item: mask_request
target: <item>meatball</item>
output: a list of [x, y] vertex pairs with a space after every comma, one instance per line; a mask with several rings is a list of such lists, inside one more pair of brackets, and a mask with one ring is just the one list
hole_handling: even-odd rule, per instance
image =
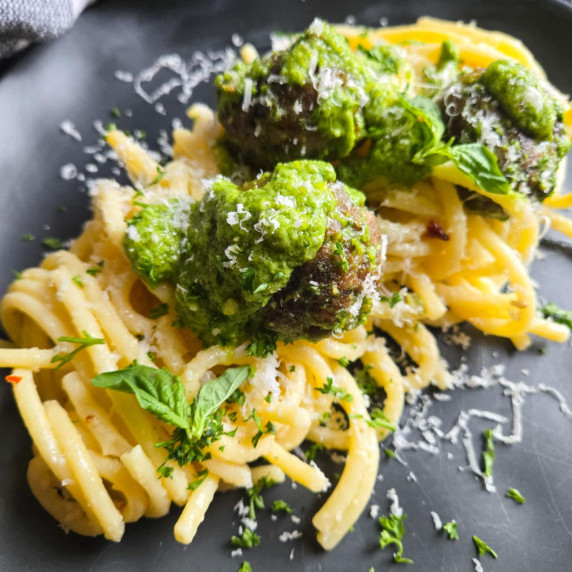
[[396, 50], [388, 46], [377, 46], [371, 50], [352, 51], [347, 40], [324, 22], [316, 20], [304, 33], [294, 39], [286, 50], [273, 52], [249, 64], [241, 62], [216, 78], [218, 117], [225, 130], [225, 142], [242, 161], [256, 168], [271, 169], [278, 163], [302, 158], [334, 160], [347, 156], [366, 135], [366, 121], [369, 107], [379, 107], [396, 94], [395, 82], [388, 79], [403, 69], [404, 61]]
[[[555, 188], [558, 165], [570, 146], [559, 105], [533, 75], [518, 64], [501, 60], [485, 70], [479, 69], [461, 75], [458, 81], [448, 86], [442, 93], [438, 100], [446, 126], [445, 139], [454, 138], [454, 144], [481, 142], [496, 155], [499, 167], [513, 190], [542, 202]], [[534, 106], [529, 104], [534, 97]]]
[[344, 189], [344, 185], [332, 185], [337, 201], [337, 210], [340, 216], [329, 218], [322, 247], [314, 258], [294, 270], [286, 287], [274, 295], [261, 314], [261, 321], [267, 329], [278, 332], [281, 339], [290, 340], [305, 338], [316, 340], [336, 332], [347, 330], [357, 326], [365, 319], [370, 309], [381, 267], [381, 236], [374, 214], [366, 208], [355, 204]]
[[262, 353], [268, 353], [277, 340], [290, 341], [300, 338], [316, 339], [357, 326], [365, 319], [371, 307], [381, 263], [381, 240], [375, 217], [364, 206], [364, 195], [338, 182], [332, 165], [317, 161], [297, 161], [277, 165], [273, 172], [263, 174], [256, 180], [239, 187], [226, 179], [218, 179], [191, 213], [182, 261], [176, 281], [177, 313], [182, 323], [197, 334], [205, 344], [237, 345], [247, 340], [265, 340]]

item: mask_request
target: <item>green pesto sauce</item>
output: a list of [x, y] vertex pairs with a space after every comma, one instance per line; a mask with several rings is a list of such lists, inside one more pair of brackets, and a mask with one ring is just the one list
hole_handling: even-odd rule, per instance
[[265, 174], [252, 184], [240, 187], [225, 179], [218, 179], [191, 213], [187, 236], [189, 248], [179, 271], [176, 290], [177, 312], [181, 320], [207, 344], [237, 345], [248, 338], [255, 330], [256, 313], [267, 304], [273, 294], [286, 286], [294, 268], [314, 258], [323, 243], [328, 217], [335, 209], [336, 199], [328, 184], [336, 181], [335, 171], [329, 164], [313, 161], [300, 161], [287, 164], [279, 164], [272, 173]]
[[559, 106], [554, 98], [552, 98], [533, 73], [517, 62], [506, 60], [497, 60], [488, 66], [482, 77], [483, 83], [490, 93], [495, 96], [517, 127], [537, 138], [551, 139], [552, 135], [559, 113]]
[[192, 205], [189, 201], [174, 199], [167, 204], [147, 205], [133, 218], [128, 222], [128, 229], [123, 241], [123, 246], [135, 272], [144, 278], [152, 287], [156, 287], [159, 283], [172, 279], [178, 271], [181, 248], [181, 244]]
[[444, 126], [438, 107], [428, 98], [420, 96], [410, 99], [402, 97], [389, 107], [381, 107], [368, 115], [370, 145], [365, 153], [360, 150], [348, 158], [341, 161], [337, 168], [339, 178], [350, 186], [359, 188], [364, 184], [375, 179], [382, 182], [392, 183], [408, 187], [430, 175], [432, 168], [431, 162], [424, 159], [424, 153], [439, 144], [444, 131]]
[[[366, 50], [354, 52], [345, 38], [324, 22], [316, 21], [286, 49], [256, 60], [250, 64], [239, 62], [232, 69], [216, 77], [218, 113], [223, 124], [235, 114], [248, 111], [245, 96], [248, 84], [250, 105], [258, 106], [262, 111], [256, 114], [259, 143], [247, 153], [249, 161], [263, 166], [297, 158], [307, 158], [332, 160], [346, 156], [366, 134], [364, 109], [384, 106], [395, 97], [396, 87], [389, 79], [390, 75], [403, 69], [406, 61], [390, 46], [375, 48], [371, 53]], [[230, 141], [240, 147], [241, 141]]]

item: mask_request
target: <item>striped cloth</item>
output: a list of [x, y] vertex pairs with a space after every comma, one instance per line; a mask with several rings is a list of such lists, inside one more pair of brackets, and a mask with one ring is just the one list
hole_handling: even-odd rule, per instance
[[59, 37], [71, 28], [77, 18], [87, 5], [95, 0], [0, 0], [0, 58], [6, 57], [34, 42], [47, 41]]

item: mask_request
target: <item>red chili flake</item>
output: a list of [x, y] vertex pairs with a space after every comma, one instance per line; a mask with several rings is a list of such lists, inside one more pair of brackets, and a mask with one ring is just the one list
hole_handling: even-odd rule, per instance
[[22, 381], [22, 377], [13, 375], [9, 375], [5, 377], [5, 379], [6, 381], [15, 385]]
[[87, 417], [86, 415], [85, 421], [88, 422], [94, 419], [94, 415], [88, 415]]
[[435, 238], [446, 241], [450, 239], [448, 235], [442, 228], [437, 221], [430, 220], [427, 225], [426, 231], [423, 236], [430, 238]]

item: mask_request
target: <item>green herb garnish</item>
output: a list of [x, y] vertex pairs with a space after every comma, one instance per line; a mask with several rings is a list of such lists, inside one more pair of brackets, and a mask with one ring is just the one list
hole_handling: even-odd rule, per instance
[[246, 420], [253, 419], [257, 427], [258, 431], [252, 438], [252, 443], [255, 448], [258, 444], [261, 437], [266, 434], [276, 434], [276, 429], [270, 420], [263, 427], [262, 422], [255, 409], [254, 408], [252, 412]]
[[196, 490], [205, 480], [209, 473], [208, 469], [204, 469], [196, 473], [195, 476], [194, 480], [190, 482], [187, 488], [190, 490]]
[[319, 392], [327, 395], [329, 394], [342, 400], [349, 402], [353, 401], [353, 396], [347, 392], [345, 388], [343, 389], [333, 385], [333, 378], [328, 377], [325, 384], [321, 387], [316, 388]]
[[507, 492], [505, 496], [514, 500], [518, 503], [523, 505], [526, 501], [526, 500], [520, 492], [519, 490], [511, 487]]
[[66, 354], [57, 354], [52, 357], [51, 363], [58, 363], [56, 369], [58, 369], [71, 361], [81, 351], [93, 345], [100, 345], [106, 343], [105, 339], [91, 337], [84, 329], [82, 333], [84, 337], [70, 337], [64, 336], [56, 338], [58, 342], [66, 342], [80, 345], [74, 350]]
[[62, 242], [59, 238], [53, 237], [48, 237], [44, 239], [43, 239], [42, 243], [47, 249], [55, 251], [61, 249], [63, 246]]
[[160, 182], [166, 173], [166, 172], [161, 166], [157, 166], [157, 174], [155, 178], [151, 181], [150, 186], [155, 185]]
[[483, 554], [488, 553], [496, 559], [498, 557], [497, 553], [482, 540], [476, 536], [473, 536], [472, 538], [480, 556], [485, 555]]
[[484, 468], [483, 475], [485, 477], [493, 477], [493, 466], [495, 455], [493, 433], [492, 429], [489, 428], [484, 431], [484, 436], [486, 440], [486, 447], [483, 453]]
[[553, 303], [549, 303], [542, 307], [541, 312], [545, 318], [551, 318], [555, 322], [562, 324], [566, 326], [572, 331], [572, 311], [567, 311], [562, 309]]
[[400, 563], [413, 563], [413, 560], [403, 557], [403, 548], [402, 539], [405, 532], [404, 521], [407, 517], [406, 513], [399, 516], [392, 514], [388, 517], [384, 516], [379, 517], [379, 522], [383, 529], [380, 534], [379, 539], [379, 544], [381, 549], [385, 549], [389, 545], [394, 544], [397, 548], [397, 552], [393, 554], [395, 562]]
[[266, 488], [270, 488], [276, 484], [275, 481], [263, 475], [253, 486], [245, 491], [249, 500], [249, 516], [252, 520], [256, 519], [255, 509], [264, 509], [264, 501], [260, 493]]
[[168, 304], [164, 303], [162, 303], [150, 310], [150, 318], [153, 319], [157, 319], [168, 314], [169, 310]]
[[310, 461], [310, 460], [314, 460], [318, 451], [320, 451], [324, 449], [324, 445], [319, 443], [314, 442], [310, 446], [304, 453], [305, 458]]
[[458, 540], [459, 538], [457, 528], [457, 521], [453, 520], [444, 524], [443, 525], [443, 530], [447, 533], [450, 540]]
[[80, 276], [78, 275], [74, 275], [72, 276], [72, 280], [79, 288], [83, 288], [84, 286], [84, 284]]
[[390, 297], [384, 296], [380, 297], [381, 301], [389, 304], [390, 308], [393, 309], [395, 305], [401, 301], [402, 299], [399, 291], [396, 291], [392, 293]]
[[170, 440], [154, 444], [166, 449], [167, 453], [166, 459], [157, 471], [162, 476], [167, 477], [172, 475], [172, 468], [165, 465], [170, 460], [175, 461], [180, 467], [195, 461], [200, 462], [211, 457], [206, 448], [225, 435], [234, 434], [236, 430], [232, 432], [225, 432], [222, 423], [222, 418], [225, 413], [221, 406], [248, 377], [250, 370], [249, 366], [243, 366], [227, 369], [221, 376], [202, 385], [196, 397], [191, 403], [187, 403], [184, 387], [180, 380], [165, 368], [157, 369], [135, 363], [124, 369], [100, 374], [92, 380], [94, 386], [134, 394], [140, 406], [165, 422], [175, 427]]
[[248, 561], [244, 561], [241, 566], [237, 572], [252, 572], [252, 569], [250, 564]]
[[34, 240], [35, 240], [35, 236], [33, 234], [29, 233], [26, 233], [22, 235], [22, 241], [26, 242], [30, 242]]
[[99, 261], [95, 267], [91, 267], [86, 270], [87, 274], [93, 277], [102, 272], [104, 261], [102, 260], [100, 261]]
[[279, 512], [283, 512], [287, 514], [291, 514], [292, 512], [292, 508], [283, 500], [277, 500], [273, 502], [271, 509], [272, 512], [275, 513]]
[[387, 416], [382, 409], [376, 407], [371, 410], [370, 415], [371, 419], [366, 421], [367, 425], [375, 429], [379, 428], [383, 428], [388, 430], [392, 432], [396, 430], [396, 426], [390, 422]]
[[245, 549], [249, 549], [256, 546], [260, 543], [260, 536], [248, 528], [245, 528], [241, 536], [232, 536], [231, 541], [232, 545]]

